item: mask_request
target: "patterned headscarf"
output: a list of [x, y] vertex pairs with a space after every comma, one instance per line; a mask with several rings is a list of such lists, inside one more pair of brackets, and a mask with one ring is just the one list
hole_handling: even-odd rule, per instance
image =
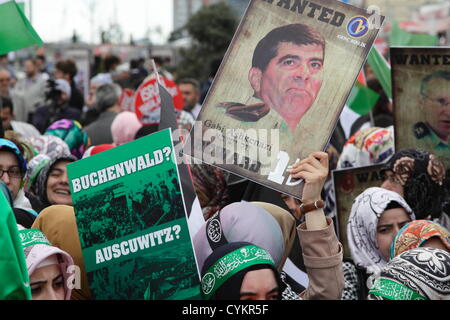
[[367, 189], [356, 198], [352, 206], [347, 226], [347, 235], [351, 254], [354, 261], [357, 265], [366, 269], [367, 273], [373, 274], [387, 263], [380, 252], [376, 239], [376, 230], [378, 222], [381, 216], [390, 202], [392, 201], [396, 202], [403, 207], [410, 216], [412, 220], [415, 220], [414, 213], [402, 197], [396, 193], [382, 188], [372, 187]]
[[80, 288], [75, 288], [72, 292], [72, 300], [87, 300], [91, 299], [91, 293], [88, 284], [88, 280], [80, 243], [79, 235], [75, 217], [74, 209], [72, 206], [62, 205], [53, 205], [43, 210], [42, 210], [30, 228], [41, 230], [52, 244], [53, 246], [57, 247], [66, 252], [72, 257], [76, 265], [80, 268], [81, 286]]
[[448, 252], [434, 248], [423, 247], [410, 250], [404, 252], [390, 261], [383, 269], [380, 273], [379, 277], [375, 280], [374, 285], [369, 292], [368, 299], [371, 300], [450, 300], [450, 255]]
[[51, 159], [50, 161], [47, 161], [45, 167], [41, 168], [36, 180], [35, 185], [35, 193], [38, 198], [45, 207], [51, 205], [48, 200], [47, 193], [47, 187], [46, 189], [47, 181], [49, 176], [50, 170], [57, 162], [62, 161], [68, 161], [73, 162], [79, 160], [75, 156], [71, 155], [63, 156]]
[[386, 165], [385, 171], [393, 173], [392, 179], [404, 187], [404, 198], [416, 214], [418, 219], [427, 219], [431, 217], [432, 219], [440, 217], [443, 211], [443, 204], [446, 196], [443, 184], [445, 177], [445, 169], [441, 161], [434, 155], [420, 149], [412, 148], [401, 150], [392, 156], [392, 157]]
[[0, 138], [0, 151], [8, 151], [13, 153], [16, 157], [18, 161], [20, 168], [23, 173], [25, 173], [27, 169], [27, 164], [25, 159], [16, 144], [11, 141], [6, 139]]
[[274, 276], [280, 288], [280, 281], [278, 273], [275, 267], [271, 256], [265, 249], [247, 242], [237, 242], [224, 245], [216, 249], [206, 260], [201, 272], [202, 277], [201, 282], [201, 293], [204, 300], [220, 300], [224, 299], [229, 300], [239, 300], [242, 282], [246, 273], [253, 270], [264, 269], [270, 269], [274, 272]]
[[29, 138], [30, 143], [31, 143], [33, 148], [39, 153], [37, 154], [43, 154], [53, 158], [65, 155], [69, 155], [70, 151], [67, 144], [60, 138], [55, 136], [47, 135], [46, 136], [34, 137]]
[[77, 159], [81, 159], [83, 155], [86, 150], [90, 145], [90, 141], [88, 135], [83, 131], [80, 123], [74, 120], [63, 119], [53, 123], [46, 131], [43, 135], [50, 136], [55, 136], [60, 138], [66, 143], [69, 148], [71, 154], [75, 156]]
[[416, 220], [407, 224], [400, 229], [393, 241], [390, 250], [390, 259], [391, 259], [405, 251], [410, 250], [414, 248], [421, 247], [424, 242], [434, 237], [442, 241], [443, 245], [450, 251], [450, 232], [446, 228], [435, 222], [427, 220]]
[[27, 175], [26, 173], [27, 179], [25, 185], [25, 191], [30, 192], [34, 192], [33, 188], [42, 169], [51, 161], [51, 157], [45, 154], [38, 154], [38, 155], [32, 158], [29, 162], [27, 170]]
[[68, 267], [74, 265], [74, 262], [71, 256], [66, 252], [52, 245], [41, 231], [37, 229], [19, 229], [19, 234], [24, 250], [28, 272], [30, 276], [39, 268], [50, 264], [58, 264], [63, 275], [65, 292], [65, 300], [70, 300], [72, 289], [69, 285], [69, 279], [71, 275], [68, 271]]
[[337, 166], [339, 169], [344, 168], [365, 166], [384, 162], [390, 158], [395, 152], [394, 139], [394, 130], [392, 125], [391, 127], [385, 128], [373, 127], [361, 130], [356, 133], [347, 141], [339, 158]]
[[[280, 270], [283, 265], [292, 246], [293, 240], [295, 237], [295, 222], [291, 215], [286, 211], [274, 205], [248, 202], [243, 201], [230, 204], [226, 206], [203, 224], [194, 237], [193, 242], [198, 265], [201, 270], [206, 259], [217, 247], [229, 243], [243, 241], [250, 242], [263, 248], [270, 253], [276, 265]], [[277, 210], [283, 212], [272, 213]]]

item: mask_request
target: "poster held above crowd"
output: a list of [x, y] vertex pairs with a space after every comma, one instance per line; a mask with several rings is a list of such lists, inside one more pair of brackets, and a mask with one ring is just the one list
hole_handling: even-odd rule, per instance
[[393, 47], [390, 52], [391, 56], [395, 128], [395, 140], [396, 150], [414, 147], [422, 149], [438, 156], [446, 168], [448, 181], [450, 169], [450, 48], [442, 47]]
[[265, 0], [261, 1], [251, 1], [223, 61], [185, 147], [185, 153], [203, 161], [276, 190], [298, 198], [302, 191], [302, 180], [293, 180], [286, 170], [297, 160], [305, 159], [312, 152], [325, 149], [347, 98], [381, 26], [372, 21], [383, 23], [383, 15], [373, 19], [363, 10], [337, 1], [319, 1], [310, 2]]
[[180, 299], [195, 299], [199, 294], [199, 278], [187, 222], [187, 217], [179, 175], [175, 159], [171, 131], [167, 129], [76, 162], [67, 167], [82, 250], [91, 291], [95, 299]]

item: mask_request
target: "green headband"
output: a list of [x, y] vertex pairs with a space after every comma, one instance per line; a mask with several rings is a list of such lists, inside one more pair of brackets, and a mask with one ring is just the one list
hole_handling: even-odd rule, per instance
[[42, 244], [51, 246], [51, 244], [44, 234], [38, 229], [26, 229], [22, 230], [19, 230], [19, 234], [21, 241], [23, 247], [25, 247], [38, 244]]
[[369, 292], [369, 294], [377, 295], [386, 298], [390, 300], [429, 300], [417, 292], [403, 285], [391, 280], [383, 278], [376, 279], [372, 288]]
[[217, 289], [223, 285], [226, 281], [238, 272], [251, 266], [261, 264], [266, 264], [275, 265], [271, 255], [266, 250], [254, 245], [249, 245], [237, 249], [229, 253], [214, 263], [207, 271], [201, 281], [201, 289], [204, 300], [209, 300], [215, 293]]

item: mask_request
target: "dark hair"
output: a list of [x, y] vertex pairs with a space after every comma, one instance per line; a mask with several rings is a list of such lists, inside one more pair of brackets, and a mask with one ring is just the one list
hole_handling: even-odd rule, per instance
[[[442, 162], [435, 156], [424, 150], [416, 148], [408, 148], [397, 151], [388, 161], [384, 167], [383, 172], [390, 171], [397, 174], [407, 173], [407, 178], [403, 186], [404, 192], [403, 197], [415, 214], [417, 219], [426, 219], [429, 215], [432, 219], [441, 217], [444, 203], [448, 199], [448, 195], [444, 185], [441, 185], [434, 180], [429, 171], [429, 166], [434, 163], [444, 170]], [[413, 168], [409, 173], [401, 163], [403, 158], [408, 158], [413, 161]]]
[[390, 201], [392, 202], [389, 202], [385, 209], [385, 211], [387, 210], [401, 208], [405, 208], [399, 204], [399, 203], [395, 201]]
[[44, 63], [46, 61], [46, 57], [43, 55], [37, 55], [35, 59], [38, 60], [42, 60]]
[[191, 78], [184, 78], [177, 81], [178, 86], [179, 85], [184, 84], [190, 84], [198, 91], [200, 90], [200, 86], [199, 82], [195, 79]]
[[136, 140], [140, 138], [148, 135], [158, 131], [159, 127], [159, 123], [152, 123], [150, 124], [146, 124], [141, 127], [136, 133], [134, 139]]
[[2, 109], [6, 108], [10, 108], [11, 109], [11, 113], [12, 115], [14, 110], [13, 107], [13, 103], [11, 99], [7, 97], [0, 97], [0, 101], [1, 101], [0, 105]]
[[421, 83], [420, 92], [422, 95], [425, 95], [425, 92], [428, 82], [435, 78], [446, 79], [444, 80], [450, 81], [450, 72], [446, 71], [438, 71], [427, 75], [421, 79]]
[[106, 72], [108, 72], [112, 71], [113, 66], [116, 65], [120, 64], [120, 60], [117, 56], [113, 55], [109, 55], [111, 56], [107, 56], [104, 60], [104, 67]]
[[288, 43], [293, 43], [300, 46], [314, 44], [321, 45], [325, 51], [325, 40], [319, 33], [310, 27], [303, 24], [291, 24], [279, 27], [272, 30], [263, 38], [259, 42], [255, 48], [252, 60], [252, 66], [261, 70], [264, 71], [269, 63], [277, 54], [279, 44], [283, 42]]
[[56, 63], [55, 68], [59, 70], [65, 74], [69, 74], [70, 78], [73, 79], [77, 73], [79, 71], [78, 70], [74, 61], [70, 59], [65, 59], [67, 60], [61, 60]]

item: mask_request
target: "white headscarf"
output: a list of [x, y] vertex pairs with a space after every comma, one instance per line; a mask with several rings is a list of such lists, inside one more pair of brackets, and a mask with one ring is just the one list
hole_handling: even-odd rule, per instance
[[382, 214], [385, 210], [388, 204], [393, 200], [403, 207], [410, 216], [412, 220], [415, 220], [415, 216], [412, 210], [403, 198], [398, 194], [389, 190], [377, 187], [372, 187], [367, 189], [356, 198], [353, 203], [347, 226], [347, 235], [351, 254], [354, 261], [357, 265], [366, 269], [367, 273], [371, 274], [375, 273], [385, 266], [387, 262], [380, 253], [376, 238], [377, 224]]

